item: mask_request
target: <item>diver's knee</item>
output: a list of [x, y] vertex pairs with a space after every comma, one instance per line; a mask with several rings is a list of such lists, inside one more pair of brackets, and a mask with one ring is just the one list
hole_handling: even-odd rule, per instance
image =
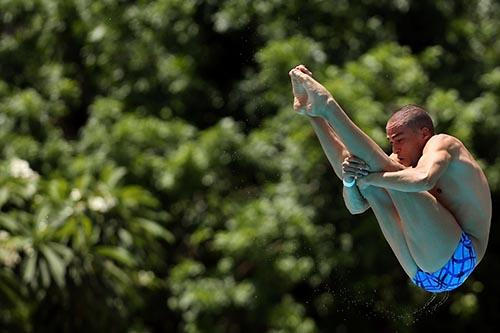
[[372, 197], [370, 196], [376, 195], [380, 193], [380, 191], [384, 191], [382, 188], [370, 185], [361, 189], [360, 187], [359, 189], [360, 193], [366, 198], [368, 196]]
[[386, 190], [386, 189], [379, 187], [373, 186], [369, 186], [367, 187], [359, 190], [362, 195], [368, 202], [373, 203], [378, 203], [378, 205], [383, 205], [387, 207], [392, 207], [393, 203], [391, 198]]

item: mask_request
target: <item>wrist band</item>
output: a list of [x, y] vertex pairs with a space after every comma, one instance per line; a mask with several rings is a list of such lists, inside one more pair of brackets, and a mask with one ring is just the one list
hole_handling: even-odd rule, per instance
[[343, 185], [346, 187], [351, 188], [349, 187], [353, 187], [356, 182], [356, 178], [354, 178], [351, 182], [347, 182], [344, 178], [342, 181], [343, 181]]

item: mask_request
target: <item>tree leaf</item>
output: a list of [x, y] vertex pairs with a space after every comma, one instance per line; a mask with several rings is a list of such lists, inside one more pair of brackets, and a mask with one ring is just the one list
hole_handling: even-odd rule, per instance
[[42, 284], [45, 288], [49, 287], [51, 279], [46, 260], [41, 259], [39, 262], [40, 273], [41, 275], [42, 280]]
[[33, 280], [35, 276], [35, 271], [38, 254], [39, 253], [35, 252], [32, 255], [28, 256], [27, 260], [24, 262], [23, 269], [23, 281], [27, 283], [32, 283]]
[[16, 223], [15, 219], [10, 216], [10, 215], [3, 213], [4, 214], [0, 214], [0, 226], [2, 226], [6, 229], [12, 232], [15, 232], [19, 230], [19, 226], [18, 223]]
[[56, 253], [52, 248], [46, 245], [41, 245], [40, 249], [47, 261], [52, 276], [57, 284], [61, 287], [63, 287], [65, 283], [65, 265], [62, 259]]
[[0, 208], [8, 201], [9, 197], [9, 192], [7, 188], [1, 188], [0, 191]]
[[165, 228], [159, 224], [153, 221], [143, 218], [139, 218], [135, 220], [134, 226], [139, 228], [143, 230], [147, 233], [154, 237], [162, 238], [169, 243], [173, 243], [175, 239], [172, 233]]
[[103, 182], [107, 184], [110, 188], [114, 188], [118, 183], [120, 180], [126, 173], [126, 169], [122, 167], [116, 168], [111, 167], [113, 166], [106, 166], [101, 173], [101, 177]]
[[131, 254], [125, 249], [121, 247], [105, 246], [99, 246], [96, 248], [96, 252], [100, 255], [108, 258], [123, 264], [127, 266], [131, 267], [135, 265], [135, 260]]
[[68, 247], [64, 245], [59, 243], [51, 242], [50, 245], [53, 249], [56, 252], [61, 256], [65, 264], [66, 267], [69, 262], [70, 262], [74, 255], [73, 251]]

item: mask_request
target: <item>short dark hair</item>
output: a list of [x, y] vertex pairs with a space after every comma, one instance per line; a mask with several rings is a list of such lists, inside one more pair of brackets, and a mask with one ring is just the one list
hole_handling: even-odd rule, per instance
[[421, 107], [417, 105], [413, 104], [409, 104], [403, 106], [395, 111], [389, 119], [387, 124], [393, 123], [401, 126], [407, 126], [415, 130], [423, 128], [428, 128], [434, 135], [434, 125], [432, 120], [429, 114]]

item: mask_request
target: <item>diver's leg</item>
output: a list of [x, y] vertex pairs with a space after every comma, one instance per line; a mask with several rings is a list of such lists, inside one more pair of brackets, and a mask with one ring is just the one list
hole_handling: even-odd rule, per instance
[[399, 262], [409, 277], [413, 278], [417, 271], [417, 266], [408, 247], [407, 241], [404, 235], [404, 231], [397, 211], [393, 203], [391, 198], [385, 189], [372, 186], [370, 186], [360, 191], [361, 192], [370, 205], [375, 215], [383, 234]]
[[[417, 271], [417, 266], [408, 248], [398, 213], [393, 203], [391, 198], [385, 189], [373, 186], [369, 186], [368, 188], [361, 190], [361, 192], [370, 205], [376, 217], [383, 234], [401, 265], [410, 278], [414, 277]], [[310, 120], [324, 150], [337, 176], [342, 180], [342, 163], [345, 157], [350, 155], [345, 146], [328, 123], [324, 119], [317, 117], [310, 117]]]
[[[325, 111], [321, 112], [323, 118], [325, 118], [332, 127], [339, 138], [351, 154], [363, 160], [369, 165], [372, 172], [383, 171], [394, 171], [402, 169], [400, 164], [389, 158], [385, 152], [367, 135], [356, 125], [352, 121], [332, 97], [330, 101], [327, 105], [311, 105], [315, 108], [325, 108]], [[318, 82], [308, 75], [299, 70], [295, 69], [290, 72], [293, 81], [302, 83], [302, 88], [308, 92], [307, 100], [312, 96], [323, 96], [317, 100], [324, 101], [324, 96], [331, 96], [331, 94]], [[306, 99], [298, 102], [304, 104]], [[316, 103], [317, 101], [308, 101], [308, 103]]]
[[455, 218], [446, 208], [439, 203], [435, 197], [428, 192], [402, 192], [388, 189], [387, 192], [390, 196], [398, 213], [410, 252], [418, 267], [427, 272], [433, 272], [441, 268], [450, 258], [453, 254], [456, 248], [462, 232], [462, 230]]
[[[339, 179], [342, 179], [342, 161], [350, 155], [345, 146], [325, 119], [318, 117], [307, 116], [304, 106], [307, 102], [307, 93], [303, 86], [294, 75], [290, 75], [291, 79], [292, 87], [294, 98], [294, 110], [299, 114], [306, 115], [310, 122], [319, 140], [323, 150], [333, 168], [335, 173]], [[302, 67], [302, 70], [307, 74], [312, 75], [312, 73], [302, 66], [297, 66], [296, 68]]]

